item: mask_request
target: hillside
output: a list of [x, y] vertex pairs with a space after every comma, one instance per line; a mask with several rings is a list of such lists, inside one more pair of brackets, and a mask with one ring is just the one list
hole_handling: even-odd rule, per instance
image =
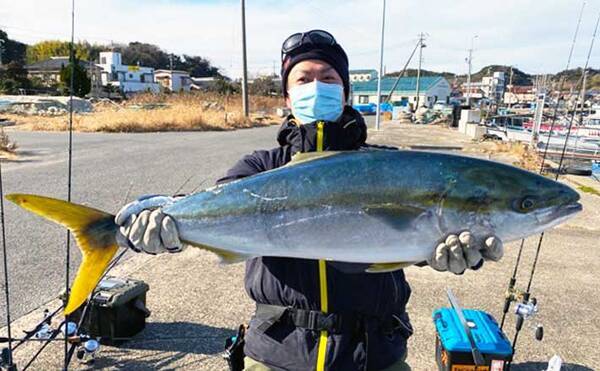
[[[472, 81], [481, 81], [484, 76], [489, 76], [496, 72], [504, 72], [507, 83], [509, 82], [510, 78], [511, 70], [511, 66], [495, 65], [489, 65], [484, 67], [480, 70], [471, 76]], [[533, 82], [533, 76], [526, 73], [522, 71], [515, 67], [512, 67], [512, 75], [513, 73], [512, 82], [515, 85], [531, 85]], [[466, 75], [464, 75], [459, 77], [466, 79]]]
[[[422, 69], [421, 72], [421, 76], [425, 77], [426, 76], [441, 76], [445, 78], [449, 81], [451, 81], [455, 78], [456, 74], [449, 72], [439, 72]], [[409, 77], [417, 77], [417, 69], [408, 68], [404, 76]], [[386, 73], [385, 77], [397, 77], [401, 71], [395, 71], [390, 73]]]
[[[484, 76], [488, 76], [495, 72], [505, 72], [507, 81], [510, 77], [511, 66], [493, 65], [489, 65], [476, 72], [473, 73], [471, 77], [472, 81], [480, 81]], [[465, 82], [467, 79], [467, 74], [460, 75], [450, 72], [440, 72], [421, 69], [421, 76], [441, 76], [445, 78], [451, 83], [455, 81], [459, 83]], [[532, 76], [522, 71], [517, 68], [513, 68], [513, 83], [516, 85], [530, 85], [532, 82]], [[413, 77], [417, 74], [417, 69], [407, 69], [406, 76]], [[391, 77], [399, 75], [401, 71], [394, 71], [385, 75]]]
[[[576, 68], [559, 72], [555, 74], [548, 74], [548, 79], [555, 84], [559, 82], [561, 78], [565, 78], [565, 88], [573, 87], [578, 83], [581, 78], [583, 68]], [[473, 82], [481, 81], [484, 76], [489, 76], [496, 72], [504, 72], [507, 83], [509, 82], [511, 73], [511, 66], [497, 65], [489, 65], [472, 74], [471, 79]], [[529, 74], [515, 67], [512, 67], [512, 81], [514, 85], [532, 85], [537, 75]], [[451, 83], [455, 82], [462, 83], [468, 79], [466, 74], [459, 75], [449, 72], [439, 72], [422, 69], [421, 76], [443, 76]], [[600, 89], [600, 69], [588, 68], [586, 89]], [[417, 69], [407, 69], [406, 76], [412, 77], [417, 75]], [[392, 77], [400, 75], [400, 70], [395, 72], [387, 73], [386, 76]]]
[[0, 38], [2, 46], [1, 50], [2, 52], [1, 56], [2, 64], [8, 64], [11, 62], [23, 63], [25, 61], [25, 57], [26, 49], [27, 45], [18, 41], [10, 39], [7, 34], [7, 33], [0, 29]]
[[[582, 76], [583, 68], [576, 68], [562, 71], [554, 75], [555, 81], [561, 81], [558, 79], [565, 78], [565, 86], [569, 87], [574, 86], [579, 83]], [[586, 89], [600, 89], [600, 69], [588, 68], [587, 72]]]
[[[218, 68], [212, 65], [209, 60], [203, 57], [184, 54], [178, 55], [168, 53], [156, 45], [138, 42], [131, 42], [127, 44], [114, 44], [108, 45], [92, 44], [84, 40], [74, 44], [75, 55], [79, 60], [97, 61], [100, 51], [114, 50], [121, 52], [123, 63], [131, 65], [139, 65], [151, 67], [158, 69], [169, 69], [172, 63], [172, 69], [188, 71], [192, 77], [206, 77], [213, 76], [218, 77], [222, 76]], [[4, 40], [4, 50], [2, 54], [2, 63], [16, 62], [22, 65], [26, 63], [29, 64], [48, 59], [52, 57], [69, 55], [70, 42], [55, 40], [46, 40], [30, 45], [9, 39], [8, 34], [0, 29], [0, 40]]]

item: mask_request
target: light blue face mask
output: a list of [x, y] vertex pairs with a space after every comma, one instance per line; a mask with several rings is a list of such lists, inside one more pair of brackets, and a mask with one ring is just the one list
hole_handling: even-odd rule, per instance
[[312, 82], [296, 86], [289, 90], [289, 95], [291, 102], [291, 109], [294, 116], [297, 119], [303, 124], [308, 124], [312, 122], [320, 120], [327, 121], [336, 121], [341, 115], [343, 111], [343, 85], [324, 83], [316, 80]]

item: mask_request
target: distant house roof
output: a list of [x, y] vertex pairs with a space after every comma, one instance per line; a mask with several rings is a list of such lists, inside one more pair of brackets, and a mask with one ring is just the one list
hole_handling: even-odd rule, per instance
[[[356, 94], [361, 94], [371, 93], [376, 94], [377, 90], [378, 78], [372, 80], [352, 83], [352, 91]], [[397, 94], [401, 92], [416, 92], [416, 77], [404, 77], [400, 79], [394, 91]], [[440, 76], [433, 76], [429, 77], [420, 77], [420, 90], [424, 92], [430, 89], [444, 78]], [[382, 94], [387, 94], [392, 88], [397, 78], [388, 77], [381, 80], [381, 88]]]
[[216, 80], [216, 78], [214, 77], [191, 77], [191, 80], [195, 82], [211, 82]]
[[350, 69], [349, 74], [377, 74], [377, 71], [374, 69], [356, 69], [355, 70], [351, 70]]
[[174, 74], [180, 74], [189, 75], [189, 72], [181, 70], [172, 70], [172, 71], [169, 69], [158, 69], [154, 71], [155, 73], [155, 75], [166, 74], [166, 75], [171, 74], [171, 71]]
[[[62, 67], [67, 66], [69, 62], [69, 57], [52, 57], [52, 58], [27, 65], [24, 67], [29, 71], [60, 71]], [[82, 67], [88, 67], [89, 62], [80, 60], [79, 63]]]

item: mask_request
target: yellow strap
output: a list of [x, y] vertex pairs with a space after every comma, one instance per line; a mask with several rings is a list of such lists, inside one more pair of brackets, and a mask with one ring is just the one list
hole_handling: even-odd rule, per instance
[[[319, 267], [320, 297], [320, 310], [326, 314], [328, 311], [328, 297], [327, 276], [326, 263], [323, 259], [318, 261]], [[320, 332], [317, 357], [316, 371], [325, 371], [325, 366], [327, 345], [328, 339], [328, 332], [324, 330]], [[324, 122], [320, 121], [317, 123], [316, 144], [316, 149], [318, 152], [323, 151], [324, 133]]]
[[319, 121], [318, 123], [317, 121], [317, 125], [316, 142], [317, 140], [316, 147], [316, 151], [319, 152], [323, 151], [323, 142], [324, 140], [323, 135], [324, 137], [323, 131], [324, 127], [324, 123], [323, 121]]

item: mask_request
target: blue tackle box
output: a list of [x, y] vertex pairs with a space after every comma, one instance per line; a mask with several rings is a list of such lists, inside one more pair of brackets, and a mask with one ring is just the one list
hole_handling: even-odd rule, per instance
[[503, 371], [508, 369], [508, 364], [512, 359], [513, 354], [511, 344], [499, 327], [494, 318], [486, 312], [478, 310], [464, 309], [463, 313], [477, 348], [483, 357], [485, 365], [476, 367], [473, 358], [471, 344], [455, 310], [451, 308], [440, 308], [433, 313], [433, 319], [436, 329], [436, 358], [439, 370], [446, 371]]

